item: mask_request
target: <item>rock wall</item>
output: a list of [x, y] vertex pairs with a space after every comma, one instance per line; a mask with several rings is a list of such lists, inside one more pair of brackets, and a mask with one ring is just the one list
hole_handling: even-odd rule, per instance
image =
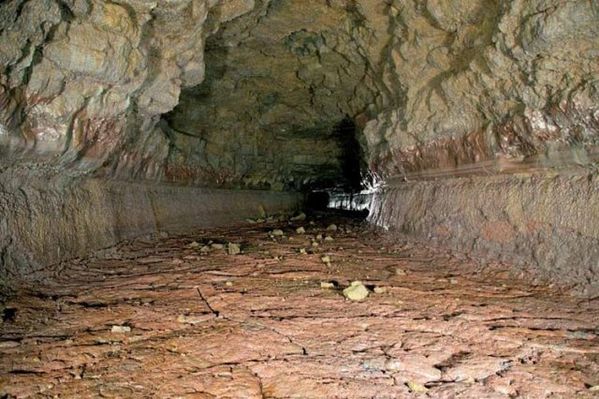
[[536, 175], [520, 175], [445, 179], [440, 181], [422, 181], [390, 186], [375, 195], [370, 220], [393, 231], [417, 237], [425, 241], [471, 253], [482, 262], [501, 260], [518, 266], [544, 280], [576, 288], [577, 293], [587, 296], [597, 296], [599, 291], [599, 179], [596, 175], [580, 176], [556, 175], [552, 177]]
[[389, 90], [398, 94], [398, 106], [387, 107], [365, 124], [364, 132], [368, 147], [370, 169], [381, 178], [384, 187], [373, 204], [371, 220], [392, 229], [488, 257], [505, 259], [533, 267], [538, 274], [555, 282], [576, 285], [584, 294], [597, 295], [599, 278], [597, 169], [599, 132], [599, 3], [595, 1], [505, 1], [483, 0], [477, 1], [430, 0], [424, 1], [392, 2], [390, 9], [394, 16], [391, 28], [394, 33], [388, 48], [391, 62], [386, 64], [385, 75], [392, 77]]
[[148, 234], [155, 235], [162, 233], [191, 233], [196, 229], [245, 222], [246, 218], [253, 218], [285, 212], [293, 212], [301, 206], [302, 195], [291, 193], [276, 193], [264, 191], [208, 189], [161, 184], [146, 184], [98, 179], [75, 180], [58, 177], [51, 179], [30, 179], [26, 185], [21, 182], [22, 176], [11, 176], [0, 184], [0, 214], [4, 215], [0, 222], [0, 289], [9, 282], [25, 278], [43, 277], [45, 267], [65, 259], [84, 255], [93, 250], [109, 247], [121, 241]]
[[219, 24], [253, 9], [253, 0], [184, 0], [149, 2], [133, 0], [129, 1], [73, 0], [62, 1], [48, 0], [10, 0], [0, 4], [0, 142], [1, 166], [40, 164], [47, 168], [58, 167], [74, 174], [94, 174], [157, 180], [164, 176], [164, 165], [170, 144], [168, 138], [157, 125], [162, 114], [171, 110], [177, 105], [181, 88], [197, 85], [204, 80], [204, 39], [216, 30]]
[[[386, 187], [375, 204], [373, 220], [404, 230], [414, 222], [411, 212], [428, 203], [423, 220], [412, 230], [423, 237], [443, 224], [447, 244], [507, 255], [534, 263], [543, 271], [566, 269], [530, 252], [533, 245], [541, 245], [534, 229], [527, 233], [528, 223], [510, 215], [510, 198], [499, 196], [489, 184], [513, 192], [526, 214], [546, 213], [540, 224], [565, 214], [573, 216], [568, 228], [555, 227], [548, 242], [568, 241], [565, 251], [587, 252], [590, 256], [571, 263], [579, 281], [595, 279], [593, 239], [579, 215], [588, 214], [597, 194], [589, 186], [595, 179], [599, 152], [599, 4], [596, 0], [574, 1], [552, 0], [386, 0], [161, 0], [153, 2], [134, 0], [10, 0], [0, 3], [0, 166], [5, 184], [29, 187], [28, 176], [63, 180], [84, 187], [86, 178], [114, 179], [208, 187], [291, 189], [344, 183], [343, 145], [358, 140], [369, 173]], [[527, 245], [505, 244], [497, 251], [493, 240], [476, 238], [486, 218], [471, 216], [486, 203], [483, 214], [521, 233], [513, 236]], [[462, 233], [459, 220], [446, 212], [454, 204], [461, 204], [474, 233]], [[349, 118], [358, 126], [356, 131], [335, 130]], [[545, 186], [568, 187], [557, 202], [557, 191], [543, 191]], [[578, 186], [588, 194], [586, 202], [580, 201]], [[555, 173], [569, 179], [555, 183]]]
[[407, 175], [421, 170], [450, 168], [499, 158], [517, 161], [532, 157], [542, 157], [549, 162], [558, 162], [563, 153], [574, 152], [579, 163], [585, 164], [589, 154], [594, 153], [599, 137], [599, 5], [596, 1], [518, 0], [505, 1], [485, 0], [466, 2], [451, 0], [393, 2], [391, 9], [395, 16], [392, 27], [394, 34], [389, 46], [391, 62], [387, 64], [386, 74], [395, 77], [391, 89], [400, 96], [400, 106], [388, 108], [367, 124], [364, 130], [370, 152], [370, 167], [385, 176]]

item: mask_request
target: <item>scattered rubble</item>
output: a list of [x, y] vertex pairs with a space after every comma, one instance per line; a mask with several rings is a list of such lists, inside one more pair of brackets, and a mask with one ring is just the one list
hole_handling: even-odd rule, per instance
[[[304, 255], [296, 242], [265, 240], [264, 231], [250, 226], [239, 229], [218, 229], [194, 236], [201, 248], [215, 244], [207, 237], [218, 237], [219, 242], [243, 244], [243, 256], [229, 256], [227, 251], [210, 250], [210, 256], [189, 255], [190, 238], [172, 238], [156, 242], [135, 242], [119, 245], [119, 257], [93, 258], [65, 263], [52, 279], [31, 287], [0, 307], [0, 397], [80, 397], [82, 392], [91, 397], [186, 397], [191, 392], [203, 392], [200, 396], [246, 398], [266, 396], [283, 397], [346, 398], [382, 397], [479, 398], [594, 398], [599, 390], [599, 343], [596, 329], [599, 316], [599, 301], [584, 301], [541, 285], [534, 287], [505, 273], [505, 265], [481, 270], [477, 264], [416, 243], [400, 255], [377, 252], [381, 245], [391, 248], [376, 232], [358, 230], [351, 237], [339, 229], [334, 238], [345, 251], [329, 248], [327, 252]], [[150, 258], [164, 261], [147, 264], [137, 260]]]

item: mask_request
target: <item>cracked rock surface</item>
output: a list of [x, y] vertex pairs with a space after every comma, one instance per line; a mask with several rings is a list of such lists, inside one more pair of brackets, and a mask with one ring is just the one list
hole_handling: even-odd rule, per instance
[[[336, 219], [337, 232], [325, 230], [331, 221], [299, 221], [281, 225], [257, 224], [247, 227], [204, 231], [155, 241], [131, 241], [55, 268], [53, 277], [35, 287], [22, 288], [18, 297], [3, 304], [0, 331], [0, 393], [5, 397], [51, 397], [330, 398], [399, 398], [420, 397], [443, 398], [593, 398], [599, 381], [599, 300], [579, 299], [550, 287], [530, 285], [530, 281], [517, 280], [507, 272], [509, 265], [489, 265], [482, 270], [471, 257], [402, 240], [391, 241], [349, 219]], [[344, 299], [342, 290], [359, 279], [371, 294], [358, 303]], [[318, 235], [333, 234], [334, 241], [321, 241], [319, 247], [309, 245]], [[225, 244], [239, 243], [241, 253], [231, 255]], [[282, 229], [284, 236], [268, 235], [274, 229]], [[330, 263], [322, 263], [321, 256], [329, 256]], [[301, 225], [306, 234], [294, 233]], [[219, 245], [199, 251], [210, 243]]]

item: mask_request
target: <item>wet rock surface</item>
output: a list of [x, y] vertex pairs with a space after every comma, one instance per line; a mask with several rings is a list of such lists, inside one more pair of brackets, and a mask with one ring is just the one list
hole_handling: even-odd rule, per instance
[[[310, 225], [306, 220], [280, 225], [258, 223], [247, 227], [211, 230], [153, 241], [131, 241], [89, 257], [60, 265], [43, 285], [22, 288], [16, 298], [2, 304], [0, 331], [0, 393], [9, 397], [142, 397], [321, 398], [325, 397], [368, 398], [430, 397], [435, 398], [551, 398], [594, 397], [599, 380], [599, 300], [584, 300], [508, 275], [509, 265], [480, 266], [466, 255], [453, 253], [402, 240], [390, 240], [352, 220], [339, 219]], [[341, 292], [354, 281], [361, 281], [371, 294], [360, 302], [346, 300]], [[311, 247], [311, 239], [331, 232], [335, 240]], [[225, 249], [226, 243], [238, 243], [243, 252], [231, 257]], [[223, 244], [222, 250], [199, 251], [210, 242]], [[325, 229], [332, 221], [339, 227], [334, 233]], [[274, 229], [283, 230], [284, 236], [269, 236]], [[321, 256], [330, 256], [330, 264], [322, 263]], [[305, 234], [294, 233], [299, 226], [306, 228]]]

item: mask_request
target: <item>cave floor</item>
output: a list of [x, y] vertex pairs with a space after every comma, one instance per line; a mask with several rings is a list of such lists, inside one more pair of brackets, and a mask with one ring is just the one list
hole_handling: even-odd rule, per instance
[[[307, 221], [204, 231], [186, 237], [168, 237], [155, 241], [136, 240], [57, 267], [53, 277], [33, 289], [24, 290], [4, 305], [0, 336], [0, 397], [219, 398], [387, 398], [420, 397], [445, 398], [582, 398], [599, 396], [599, 299], [584, 300], [512, 278], [500, 264], [482, 269], [472, 258], [400, 239], [393, 240], [351, 219], [332, 220], [341, 227], [336, 231], [327, 230], [330, 218], [310, 225]], [[353, 280], [360, 280], [373, 292], [362, 302], [344, 298], [342, 290]], [[242, 254], [232, 255], [217, 247], [204, 255], [198, 247], [209, 242], [241, 244]], [[310, 240], [318, 234], [334, 238], [313, 247]], [[269, 231], [278, 227], [286, 236], [270, 238]], [[303, 224], [307, 234], [297, 234], [295, 228]], [[330, 265], [322, 261], [324, 254], [330, 256]]]

